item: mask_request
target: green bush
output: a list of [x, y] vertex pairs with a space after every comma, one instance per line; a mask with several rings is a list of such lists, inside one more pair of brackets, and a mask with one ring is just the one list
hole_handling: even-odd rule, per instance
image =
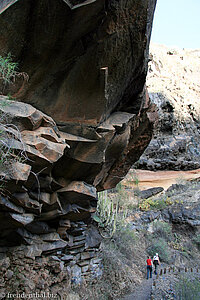
[[178, 300], [195, 300], [200, 299], [200, 284], [199, 280], [195, 279], [193, 279], [189, 280], [189, 279], [185, 277], [181, 277], [179, 281], [175, 286], [176, 295]]
[[17, 68], [18, 64], [12, 61], [12, 58], [11, 53], [8, 53], [7, 56], [3, 57], [4, 56], [0, 56], [0, 79], [2, 79], [4, 84], [10, 83], [14, 80], [16, 75], [17, 75]]
[[156, 238], [158, 239], [153, 238], [152, 243], [148, 249], [147, 250], [150, 256], [154, 256], [156, 252], [157, 254], [158, 252], [161, 261], [168, 263], [170, 262], [170, 257], [169, 248], [167, 242], [162, 238]]
[[154, 234], [159, 237], [161, 237], [167, 240], [171, 240], [172, 236], [172, 229], [170, 224], [166, 222], [160, 221], [154, 221], [153, 224]]
[[134, 230], [132, 228], [131, 230], [130, 224], [125, 225], [127, 226], [118, 226], [116, 232], [114, 236], [115, 240], [119, 240], [120, 241], [120, 245], [126, 246], [126, 247], [131, 244], [132, 245], [138, 238]]
[[119, 204], [119, 200], [118, 199], [114, 201], [114, 200], [110, 198], [107, 191], [103, 191], [98, 193], [98, 201], [97, 206], [96, 213], [92, 216], [93, 220], [97, 222], [99, 227], [104, 229], [106, 236], [104, 237], [112, 237], [116, 231], [118, 227], [123, 227], [124, 225], [124, 221], [126, 217], [127, 213], [127, 209], [125, 210], [120, 210]]
[[127, 205], [127, 193], [124, 186], [123, 186], [121, 182], [119, 183], [118, 183], [116, 187], [118, 202], [119, 202], [119, 206], [122, 208], [125, 208]]
[[28, 81], [29, 77], [27, 73], [18, 71], [18, 63], [14, 62], [11, 53], [9, 53], [5, 56], [1, 56], [0, 54], [0, 81], [1, 93], [6, 95], [7, 93], [9, 101], [10, 100], [12, 100], [16, 99], [11, 96], [13, 95], [10, 95], [10, 90], [11, 84], [15, 84], [17, 78], [21, 78], [23, 81], [23, 83], [20, 89], [22, 89], [24, 85], [24, 81]]
[[165, 201], [167, 200], [163, 198], [161, 198], [154, 200], [150, 198], [148, 199], [143, 200], [139, 207], [142, 211], [147, 211], [152, 209], [161, 210], [165, 208], [169, 204]]
[[193, 240], [200, 248], [200, 234], [197, 234], [193, 239]]
[[117, 249], [119, 250], [121, 254], [129, 260], [132, 260], [133, 254], [135, 251], [137, 243], [139, 238], [137, 234], [130, 226], [130, 224], [127, 224], [125, 227], [125, 223], [123, 226], [118, 226], [116, 231], [114, 235], [113, 236], [113, 240], [115, 244]]

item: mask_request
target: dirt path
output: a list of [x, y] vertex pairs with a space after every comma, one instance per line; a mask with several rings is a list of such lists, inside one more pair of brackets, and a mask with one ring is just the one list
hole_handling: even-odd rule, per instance
[[152, 279], [148, 279], [150, 280], [143, 280], [143, 281], [140, 286], [137, 287], [134, 292], [128, 295], [127, 295], [120, 300], [149, 300], [151, 299], [152, 283]]
[[[200, 278], [199, 268], [197, 266], [193, 268], [184, 268], [186, 267], [179, 268], [177, 267], [173, 269], [172, 267], [170, 268], [164, 268], [160, 269], [159, 276], [159, 277], [153, 275], [153, 279], [146, 280], [144, 279], [142, 283], [137, 287], [133, 293], [129, 294], [118, 300], [151, 300], [151, 296], [152, 297], [159, 300], [162, 299], [167, 299], [176, 294], [175, 288], [173, 284], [175, 282], [177, 282], [177, 279], [180, 278], [179, 276], [184, 274], [187, 278], [191, 278], [194, 280], [195, 278], [199, 280]], [[167, 296], [163, 298], [163, 292]], [[154, 286], [152, 290], [152, 288], [153, 282], [154, 280]], [[187, 287], [190, 288], [190, 286]], [[199, 296], [198, 299], [200, 299]]]

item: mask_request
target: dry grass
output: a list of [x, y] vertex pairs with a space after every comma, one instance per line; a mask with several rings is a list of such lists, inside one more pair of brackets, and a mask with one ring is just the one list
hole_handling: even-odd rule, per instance
[[[21, 134], [19, 130], [15, 125], [11, 123], [7, 115], [1, 112], [0, 113], [0, 180], [2, 184], [5, 180], [7, 174], [11, 174], [13, 169], [13, 163], [17, 161], [20, 162], [26, 161], [28, 158], [25, 150], [25, 146], [22, 139]], [[16, 140], [21, 143], [22, 147], [22, 150], [17, 152], [13, 150], [11, 145], [13, 144], [10, 142], [14, 140]], [[1, 103], [0, 101], [0, 106], [3, 105], [8, 105], [10, 104]]]
[[112, 239], [113, 240], [104, 240], [101, 246], [101, 251], [100, 255], [102, 259], [103, 267], [103, 273], [102, 277], [92, 281], [83, 283], [80, 287], [74, 289], [74, 292], [78, 293], [81, 299], [82, 300], [99, 300], [118, 299], [122, 294], [126, 294], [134, 291], [135, 287], [139, 285], [145, 277], [146, 273], [146, 257], [145, 242], [143, 234], [132, 234], [128, 228], [127, 231], [117, 231]]

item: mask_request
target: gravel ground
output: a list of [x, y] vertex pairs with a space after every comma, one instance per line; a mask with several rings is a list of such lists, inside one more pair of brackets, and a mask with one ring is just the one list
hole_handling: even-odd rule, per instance
[[200, 274], [195, 268], [191, 273], [191, 268], [186, 270], [188, 271], [186, 272], [185, 273], [185, 268], [181, 268], [179, 273], [178, 269], [174, 272], [164, 274], [157, 279], [155, 281], [152, 288], [152, 292], [151, 299], [154, 300], [161, 300], [184, 299], [196, 299], [194, 300], [200, 299], [200, 286], [199, 282], [200, 278]]
[[137, 287], [137, 288], [134, 292], [134, 293], [129, 294], [122, 298], [121, 300], [147, 300], [151, 299], [152, 286], [153, 280], [154, 279], [150, 279], [148, 280], [144, 280], [141, 284], [141, 285]]
[[199, 285], [200, 277], [200, 273], [196, 268], [191, 270], [191, 268], [187, 269], [182, 268], [174, 270], [169, 271], [168, 269], [165, 275], [164, 273], [164, 269], [162, 269], [162, 275], [157, 277], [153, 274], [153, 278], [148, 280], [144, 280], [137, 288], [134, 292], [125, 296], [118, 300], [163, 300], [196, 299], [194, 300], [200, 299], [200, 283]]

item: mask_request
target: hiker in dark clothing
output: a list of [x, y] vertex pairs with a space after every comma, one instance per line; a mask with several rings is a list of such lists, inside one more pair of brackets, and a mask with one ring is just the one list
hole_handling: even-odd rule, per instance
[[156, 254], [153, 258], [153, 263], [155, 268], [154, 273], [156, 276], [157, 274], [157, 266], [161, 264], [160, 263], [159, 257], [157, 252]]
[[147, 279], [149, 279], [149, 274], [151, 279], [152, 277], [152, 268], [153, 264], [151, 259], [148, 255], [147, 259], [146, 263], [147, 261]]

